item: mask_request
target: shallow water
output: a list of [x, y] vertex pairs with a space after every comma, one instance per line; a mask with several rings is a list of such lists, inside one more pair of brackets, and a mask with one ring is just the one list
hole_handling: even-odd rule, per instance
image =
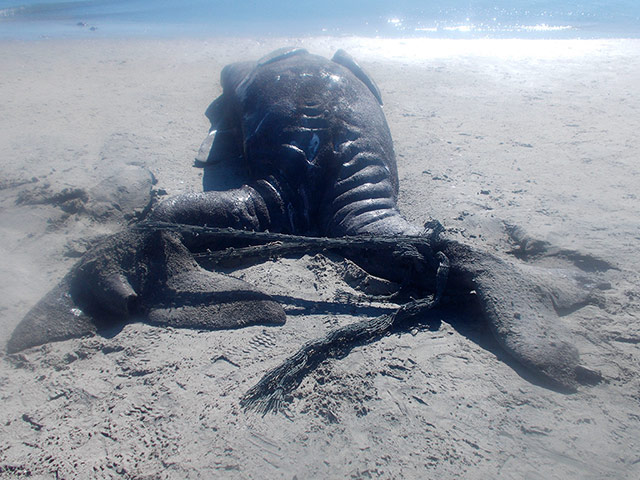
[[0, 38], [33, 39], [47, 37], [122, 36], [254, 36], [346, 35], [396, 37], [475, 38], [640, 38], [640, 3], [632, 0], [601, 1], [499, 0], [452, 0], [448, 2], [405, 0], [391, 2], [379, 0], [364, 2], [349, 0], [297, 1], [274, 0], [269, 2], [237, 2], [226, 0], [114, 0], [68, 1], [42, 0], [33, 1], [9, 0], [0, 2]]

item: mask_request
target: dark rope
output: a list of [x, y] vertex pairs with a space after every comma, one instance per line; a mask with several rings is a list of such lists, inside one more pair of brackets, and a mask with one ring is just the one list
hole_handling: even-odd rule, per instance
[[307, 342], [300, 350], [263, 376], [264, 377], [241, 398], [241, 405], [246, 409], [253, 409], [264, 415], [270, 412], [276, 413], [282, 410], [286, 396], [298, 387], [306, 375], [312, 371], [325, 359], [345, 356], [356, 346], [372, 342], [382, 337], [393, 327], [405, 328], [416, 321], [417, 317], [434, 308], [439, 302], [446, 286], [449, 269], [449, 259], [441, 252], [437, 252], [439, 263], [436, 276], [437, 286], [435, 295], [431, 298], [420, 299], [405, 304], [392, 313], [380, 316], [374, 319], [357, 322], [331, 331], [324, 337]]
[[198, 261], [204, 261], [211, 266], [240, 261], [250, 262], [269, 258], [302, 253], [321, 252], [329, 250], [353, 256], [357, 251], [388, 249], [399, 254], [412, 248], [419, 249], [423, 260], [428, 261], [433, 258], [432, 239], [427, 236], [397, 236], [364, 235], [336, 237], [319, 237], [241, 230], [230, 228], [222, 228], [160, 222], [142, 222], [132, 228], [141, 231], [167, 231], [182, 235], [186, 245]]

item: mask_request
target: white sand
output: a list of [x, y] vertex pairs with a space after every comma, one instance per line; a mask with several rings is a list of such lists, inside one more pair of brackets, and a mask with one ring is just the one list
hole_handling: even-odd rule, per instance
[[[354, 318], [317, 309], [291, 313], [285, 327], [206, 332], [129, 325], [116, 335], [60, 342], [0, 358], [0, 477], [12, 478], [20, 473], [38, 478], [496, 478], [638, 478], [640, 474], [640, 353], [639, 227], [640, 153], [640, 41], [407, 41], [337, 38], [325, 39], [170, 41], [134, 40], [8, 42], [0, 44], [0, 165], [0, 313], [2, 346], [27, 310], [67, 272], [75, 260], [64, 253], [82, 251], [82, 241], [120, 228], [118, 215], [101, 222], [80, 213], [67, 215], [56, 205], [15, 203], [30, 192], [56, 194], [68, 186], [88, 190], [132, 162], [149, 168], [169, 194], [201, 189], [201, 172], [190, 165], [208, 124], [203, 110], [219, 93], [220, 68], [231, 61], [256, 58], [283, 44], [299, 44], [325, 56], [342, 47], [361, 60], [381, 89], [396, 148], [401, 185], [400, 210], [418, 224], [434, 217], [467, 239], [503, 253], [507, 246], [502, 222], [523, 226], [533, 237], [606, 260], [619, 268], [602, 274], [612, 288], [604, 292], [602, 306], [588, 306], [562, 318], [573, 333], [586, 365], [601, 371], [606, 381], [568, 396], [535, 385], [512, 369], [475, 319], [445, 319], [438, 330], [391, 336], [353, 351], [346, 359], [328, 361], [302, 383], [285, 415], [263, 417], [240, 410], [239, 397], [263, 375], [306, 341]], [[271, 293], [316, 301], [334, 301], [340, 290], [350, 290], [340, 279], [339, 265], [320, 256], [272, 262], [237, 273]]]

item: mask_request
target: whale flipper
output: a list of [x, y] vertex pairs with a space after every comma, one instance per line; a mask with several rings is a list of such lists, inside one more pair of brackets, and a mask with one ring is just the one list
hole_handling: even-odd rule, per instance
[[242, 156], [241, 147], [242, 142], [239, 137], [239, 132], [237, 128], [237, 123], [234, 117], [234, 111], [227, 97], [223, 94], [212, 102], [205, 111], [205, 115], [211, 123], [211, 127], [207, 136], [202, 143], [195, 158], [194, 166], [199, 167], [203, 167], [207, 165], [215, 164], [232, 159], [238, 159]]
[[366, 85], [377, 100], [380, 105], [383, 105], [383, 103], [380, 91], [376, 83], [357, 62], [356, 60], [343, 49], [337, 50], [332, 58], [332, 61], [341, 65], [348, 69], [361, 81]]

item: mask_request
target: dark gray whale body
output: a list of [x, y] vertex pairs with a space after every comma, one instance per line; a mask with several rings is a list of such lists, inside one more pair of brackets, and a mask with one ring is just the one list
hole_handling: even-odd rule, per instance
[[201, 149], [201, 161], [215, 162], [218, 157], [240, 156], [249, 168], [251, 183], [223, 194], [199, 193], [175, 198], [160, 205], [153, 215], [166, 221], [308, 235], [337, 236], [370, 233], [395, 235], [419, 232], [401, 217], [396, 207], [398, 188], [397, 169], [390, 132], [380, 105], [381, 97], [376, 85], [347, 53], [339, 50], [331, 61], [301, 49], [281, 49], [255, 62], [237, 63], [226, 66], [221, 75], [223, 94], [211, 104], [206, 113], [212, 124], [212, 131]]
[[[397, 209], [398, 178], [391, 136], [381, 106], [381, 94], [373, 81], [346, 52], [338, 51], [331, 61], [296, 48], [278, 50], [256, 62], [230, 64], [221, 72], [222, 94], [205, 112], [213, 126], [196, 159], [203, 164], [232, 159], [243, 162], [249, 172], [245, 186], [236, 189], [178, 195], [159, 204], [149, 216], [149, 221], [323, 237], [370, 234], [398, 239], [417, 237], [422, 231], [402, 218]], [[285, 313], [277, 302], [244, 282], [203, 269], [190, 255], [199, 242], [192, 237], [156, 229], [133, 228], [112, 236], [86, 254], [65, 278], [29, 312], [8, 342], [9, 353], [32, 346], [93, 333], [105, 322], [142, 318], [157, 324], [202, 328], [233, 328], [258, 323], [284, 324]], [[556, 386], [572, 391], [588, 371], [579, 365], [579, 357], [556, 313], [584, 300], [584, 296], [564, 293], [542, 283], [517, 264], [455, 241], [433, 236], [418, 257], [425, 261], [422, 269], [403, 269], [401, 264], [389, 263], [393, 255], [382, 252], [376, 261], [359, 261], [373, 273], [432, 290], [438, 259], [447, 258], [449, 296], [466, 295], [472, 290], [498, 342], [513, 358]]]

